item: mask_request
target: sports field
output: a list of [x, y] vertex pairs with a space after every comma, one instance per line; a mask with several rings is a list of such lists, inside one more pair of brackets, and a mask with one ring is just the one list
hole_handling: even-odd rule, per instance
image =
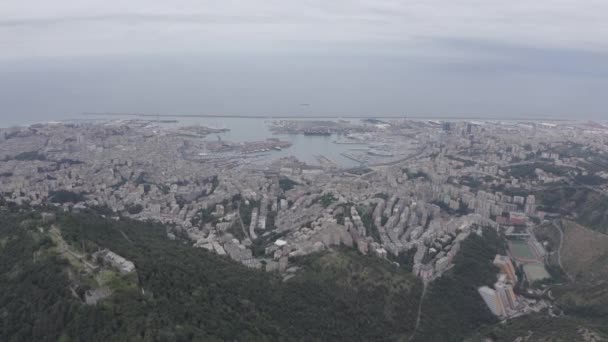
[[525, 264], [523, 267], [525, 273], [527, 278], [530, 282], [532, 282], [540, 280], [547, 278], [551, 277], [550, 276], [543, 264], [539, 263], [531, 263], [529, 264]]
[[508, 242], [510, 252], [514, 258], [523, 261], [528, 261], [537, 260], [535, 255], [528, 244], [525, 241], [513, 240]]

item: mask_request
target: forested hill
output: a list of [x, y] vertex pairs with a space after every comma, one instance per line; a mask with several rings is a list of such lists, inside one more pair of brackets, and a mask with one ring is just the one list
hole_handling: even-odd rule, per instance
[[482, 237], [472, 233], [463, 243], [461, 251], [457, 255], [455, 259], [455, 265], [452, 270], [430, 284], [423, 303], [422, 318], [419, 330], [415, 336], [415, 341], [461, 341], [480, 327], [497, 323], [497, 319], [489, 310], [478, 293], [477, 289], [482, 286], [493, 285], [496, 280], [496, 275], [499, 271], [492, 262], [496, 254], [504, 254], [503, 242], [494, 229], [483, 229]]
[[[509, 341], [535, 330], [535, 339], [569, 341], [587, 331], [605, 332], [602, 317], [564, 317], [548, 322], [545, 314], [519, 318], [507, 324], [497, 324], [476, 292], [478, 286], [490, 283], [497, 271], [491, 262], [495, 252], [503, 252], [501, 239], [492, 231], [485, 230], [483, 236], [472, 235], [464, 242], [453, 269], [427, 287], [421, 310], [421, 322], [414, 333], [423, 286], [407, 269], [377, 258], [362, 256], [353, 251], [341, 249], [296, 260], [299, 268], [287, 282], [278, 274], [252, 270], [228, 259], [191, 246], [178, 238], [174, 241], [166, 239], [166, 227], [158, 224], [127, 220], [108, 220], [93, 212], [40, 214], [48, 210], [30, 210], [0, 207], [0, 341], [409, 341], [461, 341], [469, 336], [475, 341], [491, 337], [496, 341]], [[90, 255], [105, 247], [135, 263], [136, 271], [123, 275]]]
[[[278, 340], [403, 340], [412, 333], [422, 286], [410, 273], [388, 262], [346, 251], [332, 252], [300, 260], [301, 268], [292, 279], [285, 282], [277, 275], [248, 269], [241, 265], [201, 249], [195, 249], [179, 240], [171, 241], [166, 238], [166, 230], [162, 225], [124, 220], [106, 220], [92, 213], [70, 214], [58, 212], [53, 220], [43, 220], [39, 211], [10, 211], [3, 209], [0, 213], [0, 341], [152, 341], [227, 340], [231, 341]], [[105, 247], [132, 261], [136, 267], [136, 274], [123, 275], [107, 270], [92, 272], [85, 269], [89, 253]], [[94, 305], [84, 304], [85, 293], [102, 285], [112, 294]]]

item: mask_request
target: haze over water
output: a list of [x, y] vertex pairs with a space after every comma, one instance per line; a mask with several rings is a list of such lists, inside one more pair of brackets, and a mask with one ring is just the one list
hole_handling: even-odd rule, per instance
[[150, 0], [77, 2], [60, 0], [44, 5], [25, 0], [5, 0], [0, 8], [0, 115], [2, 126], [70, 118], [83, 112], [307, 116], [391, 116], [509, 118], [607, 118], [608, 98], [604, 95], [608, 85], [608, 31], [605, 24], [608, 2], [541, 1], [513, 0], [508, 2], [427, 0], [299, 1], [201, 1], [183, 0], [171, 2]]
[[599, 89], [608, 89], [608, 80], [599, 76], [527, 72], [502, 66], [489, 70], [481, 65], [442, 64], [435, 61], [362, 54], [354, 56], [291, 55], [279, 56], [257, 54], [247, 57], [155, 57], [63, 58], [46, 61], [27, 60], [0, 65], [0, 95], [2, 126], [28, 124], [34, 122], [75, 118], [82, 112], [106, 112], [164, 114], [213, 115], [350, 116], [372, 117], [387, 116], [512, 118], [582, 118], [603, 119], [608, 98], [597, 96]]

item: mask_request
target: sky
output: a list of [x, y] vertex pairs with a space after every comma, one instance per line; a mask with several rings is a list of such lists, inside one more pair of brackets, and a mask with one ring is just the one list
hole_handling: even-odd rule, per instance
[[0, 4], [0, 117], [6, 125], [32, 121], [61, 119], [84, 112], [136, 112], [170, 114], [302, 115], [536, 117], [607, 119], [608, 98], [604, 94], [608, 86], [608, 1], [602, 0], [399, 0], [172, 0], [131, 0], [127, 1], [59, 0], [49, 1], [3, 0]]

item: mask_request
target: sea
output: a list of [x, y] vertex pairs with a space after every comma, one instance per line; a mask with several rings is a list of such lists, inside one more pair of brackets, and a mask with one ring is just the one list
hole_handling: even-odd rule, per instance
[[[187, 126], [198, 125], [216, 128], [225, 128], [229, 131], [208, 135], [205, 139], [214, 140], [219, 138], [225, 141], [237, 142], [258, 141], [270, 138], [277, 138], [291, 143], [290, 147], [280, 150], [273, 150], [264, 152], [263, 162], [274, 160], [282, 157], [293, 156], [310, 165], [320, 165], [317, 157], [322, 156], [332, 161], [341, 168], [358, 167], [360, 163], [344, 156], [344, 154], [357, 150], [365, 149], [369, 146], [363, 145], [341, 144], [335, 142], [344, 139], [338, 135], [322, 136], [295, 134], [275, 134], [270, 129], [272, 122], [276, 120], [328, 120], [332, 121], [343, 120], [355, 123], [365, 118], [313, 117], [309, 118], [296, 117], [274, 118], [248, 117], [237, 117], [179, 116], [160, 116], [161, 125], [174, 126]], [[153, 121], [159, 119], [154, 116], [142, 116], [130, 114], [119, 115], [98, 113], [93, 115], [80, 114], [57, 119], [57, 121], [101, 121], [127, 119], [143, 119]], [[7, 118], [2, 126], [13, 125], [11, 124], [27, 125], [45, 121], [23, 122], [17, 118]], [[451, 120], [464, 120], [464, 118], [451, 118]], [[162, 123], [164, 120], [177, 122]]]
[[[199, 125], [216, 128], [225, 128], [230, 130], [223, 133], [209, 135], [206, 139], [217, 139], [217, 135], [223, 140], [234, 142], [258, 141], [270, 138], [277, 138], [281, 140], [290, 142], [291, 146], [280, 151], [274, 150], [269, 151], [269, 158], [273, 159], [282, 157], [293, 156], [310, 165], [320, 165], [316, 157], [321, 155], [331, 160], [341, 167], [353, 167], [360, 166], [360, 163], [354, 161], [343, 156], [342, 153], [347, 152], [356, 147], [361, 148], [361, 145], [351, 145], [334, 143], [340, 137], [335, 134], [328, 136], [316, 136], [297, 134], [274, 134], [270, 129], [273, 119], [235, 117], [224, 118], [192, 117], [180, 118], [178, 119], [178, 125]], [[335, 121], [339, 118], [325, 118], [321, 120], [328, 120]]]
[[[212, 117], [178, 116], [174, 117], [161, 117], [160, 125], [171, 126], [187, 126], [198, 125], [216, 128], [225, 128], [229, 131], [209, 135], [205, 138], [212, 141], [219, 138], [224, 141], [237, 142], [258, 141], [270, 138], [277, 138], [281, 140], [290, 142], [292, 146], [279, 150], [265, 151], [263, 160], [267, 161], [289, 156], [294, 156], [299, 160], [310, 165], [320, 165], [317, 156], [323, 156], [332, 161], [340, 167], [344, 168], [361, 166], [361, 164], [342, 155], [346, 152], [367, 147], [363, 145], [339, 144], [334, 142], [342, 137], [335, 134], [328, 136], [316, 136], [297, 134], [275, 134], [270, 129], [271, 123], [277, 119], [270, 119], [247, 117]], [[129, 115], [79, 115], [55, 120], [59, 121], [100, 121], [130, 119], [142, 119], [156, 121], [155, 117], [148, 116], [144, 117]], [[339, 118], [316, 118], [313, 120], [346, 120]], [[28, 125], [45, 121], [37, 121], [35, 122], [21, 122], [20, 125]], [[345, 119], [352, 122], [361, 120], [359, 119]], [[178, 122], [161, 123], [165, 120]], [[295, 119], [288, 120], [311, 120], [301, 118]]]

